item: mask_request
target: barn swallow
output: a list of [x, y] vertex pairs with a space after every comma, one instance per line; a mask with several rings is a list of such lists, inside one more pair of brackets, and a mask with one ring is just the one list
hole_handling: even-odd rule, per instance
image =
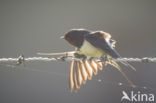
[[[76, 61], [72, 60], [71, 62], [69, 74], [69, 87], [72, 92], [73, 88], [76, 92], [80, 87], [81, 85], [86, 83], [87, 79], [91, 80], [94, 72], [95, 76], [98, 72], [98, 69], [101, 70], [103, 69], [103, 66], [107, 66], [107, 64], [111, 65], [120, 71], [121, 73], [128, 82], [131, 85], [129, 86], [135, 87], [135, 86], [132, 81], [128, 79], [127, 75], [123, 72], [121, 68], [115, 61], [111, 60], [105, 60], [104, 62], [100, 62], [95, 60], [90, 59], [88, 59], [93, 57], [98, 58], [104, 57], [109, 58], [117, 58], [121, 57], [117, 51], [115, 49], [115, 45], [116, 41], [112, 39], [110, 34], [103, 31], [92, 31], [84, 29], [71, 29], [70, 31], [66, 32], [64, 36], [60, 37], [64, 39], [70, 44], [74, 47], [75, 47], [75, 51], [68, 52], [54, 53], [37, 53], [40, 55], [63, 55], [75, 57], [80, 58], [88, 58], [85, 60]], [[128, 63], [126, 62], [120, 62], [123, 64], [127, 66], [128, 66], [134, 70], [136, 69]]]
[[[112, 39], [110, 34], [103, 31], [92, 31], [84, 29], [73, 29], [68, 32], [61, 38], [63, 38], [70, 44], [76, 48], [75, 50], [76, 57], [80, 57], [83, 56], [87, 58], [91, 58], [94, 57], [99, 58], [103, 57], [110, 58], [119, 58], [121, 57], [117, 51], [115, 49], [115, 45], [116, 41]], [[81, 68], [84, 68], [86, 69], [86, 71], [86, 72], [89, 71], [91, 72], [87, 74], [89, 78], [90, 77], [93, 75], [90, 75], [94, 69], [92, 68], [96, 68], [99, 64], [96, 62], [98, 61], [87, 60], [89, 61], [80, 61], [79, 63], [77, 62], [72, 61], [71, 65], [70, 78], [70, 88], [72, 91], [72, 88], [79, 88], [80, 85], [77, 86], [79, 79], [81, 80], [81, 75], [84, 73], [81, 73]], [[135, 87], [131, 80], [128, 79], [127, 75], [123, 72], [121, 68], [115, 61], [111, 60], [106, 60], [108, 61], [102, 62], [106, 65], [109, 64], [113, 66], [119, 70], [124, 77], [132, 87]], [[127, 66], [128, 66], [134, 70], [135, 70], [135, 68], [127, 62], [120, 62], [123, 64]], [[86, 68], [89, 68], [89, 70], [88, 70]], [[94, 65], [94, 66], [91, 65], [95, 64]], [[81, 64], [81, 67], [80, 66]]]

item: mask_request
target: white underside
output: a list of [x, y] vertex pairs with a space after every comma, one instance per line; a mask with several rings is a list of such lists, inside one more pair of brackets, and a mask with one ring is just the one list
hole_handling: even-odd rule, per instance
[[87, 41], [85, 39], [82, 46], [79, 50], [78, 52], [77, 50], [77, 53], [82, 54], [86, 56], [88, 57], [86, 58], [95, 57], [99, 58], [105, 53], [100, 49], [96, 48], [91, 44]]

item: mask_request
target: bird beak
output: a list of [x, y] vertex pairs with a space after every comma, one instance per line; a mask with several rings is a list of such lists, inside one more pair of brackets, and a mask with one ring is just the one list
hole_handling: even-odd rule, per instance
[[62, 36], [61, 35], [60, 39], [64, 39], [66, 37]]

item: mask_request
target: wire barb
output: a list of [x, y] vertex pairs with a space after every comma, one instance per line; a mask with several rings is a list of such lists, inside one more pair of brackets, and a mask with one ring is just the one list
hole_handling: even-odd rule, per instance
[[24, 60], [24, 55], [20, 55], [17, 60], [17, 64], [16, 65], [24, 64], [25, 58]]

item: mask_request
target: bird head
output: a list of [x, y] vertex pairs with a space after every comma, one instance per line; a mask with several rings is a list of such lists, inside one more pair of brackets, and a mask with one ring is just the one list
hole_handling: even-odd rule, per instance
[[84, 36], [89, 34], [91, 32], [89, 30], [83, 29], [73, 29], [68, 32], [66, 32], [63, 38], [70, 44], [75, 47], [80, 48], [82, 45], [84, 40]]

